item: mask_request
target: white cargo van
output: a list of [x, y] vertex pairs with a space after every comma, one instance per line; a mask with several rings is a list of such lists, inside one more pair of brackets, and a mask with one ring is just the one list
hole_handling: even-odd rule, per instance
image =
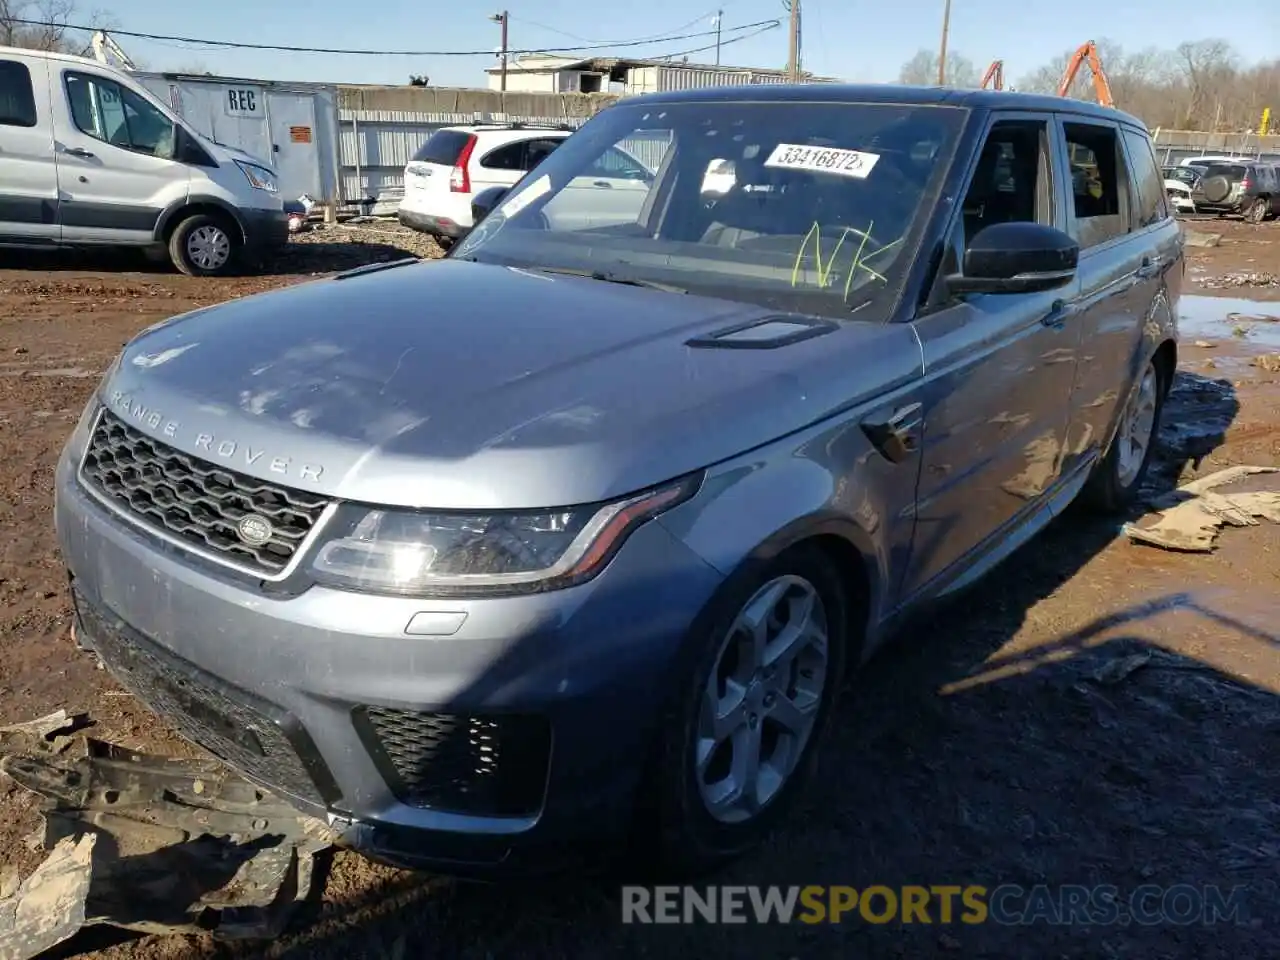
[[166, 251], [178, 269], [187, 274], [208, 276], [226, 273], [242, 261], [256, 259], [287, 239], [287, 222], [274, 174], [266, 163], [200, 136], [128, 74], [90, 59], [0, 46], [0, 247], [111, 245], [146, 247]]

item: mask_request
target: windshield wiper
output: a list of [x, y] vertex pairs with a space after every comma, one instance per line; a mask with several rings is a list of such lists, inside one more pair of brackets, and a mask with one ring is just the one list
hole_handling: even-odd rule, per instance
[[687, 294], [688, 290], [678, 286], [655, 281], [633, 278], [621, 277], [601, 271], [581, 270], [569, 268], [541, 266], [528, 268], [539, 272], [587, 278], [605, 282], [658, 290], [671, 293]]

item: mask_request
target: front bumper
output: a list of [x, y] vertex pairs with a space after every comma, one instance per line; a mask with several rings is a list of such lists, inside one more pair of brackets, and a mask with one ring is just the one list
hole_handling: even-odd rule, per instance
[[250, 256], [261, 256], [279, 248], [289, 242], [288, 217], [283, 209], [260, 210], [256, 209], [240, 209], [238, 214], [245, 238], [244, 252]]
[[[303, 810], [327, 816], [348, 843], [370, 856], [400, 864], [479, 876], [546, 869], [595, 842], [620, 837], [630, 822], [631, 803], [687, 628], [722, 579], [656, 522], [641, 527], [595, 581], [569, 590], [509, 599], [438, 601], [370, 597], [313, 587], [295, 597], [277, 598], [200, 566], [109, 513], [80, 486], [69, 446], [57, 468], [55, 513], [61, 548], [73, 579], [82, 642], [93, 648], [122, 683], [187, 736]], [[451, 635], [407, 636], [406, 625], [421, 612], [466, 615]]]

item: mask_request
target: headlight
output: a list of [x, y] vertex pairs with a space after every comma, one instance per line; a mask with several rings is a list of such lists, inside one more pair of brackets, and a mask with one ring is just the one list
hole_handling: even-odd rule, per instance
[[543, 592], [581, 583], [598, 573], [636, 527], [693, 496], [701, 479], [696, 476], [603, 505], [530, 511], [481, 513], [423, 512], [348, 507], [335, 519], [338, 532], [315, 555], [310, 569], [318, 582], [348, 590], [395, 595], [455, 597]]
[[278, 192], [278, 186], [274, 172], [264, 167], [237, 160], [234, 162], [244, 174], [253, 188], [273, 193]]

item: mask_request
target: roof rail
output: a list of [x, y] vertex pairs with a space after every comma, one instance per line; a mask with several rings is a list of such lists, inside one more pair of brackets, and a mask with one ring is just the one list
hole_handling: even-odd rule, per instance
[[517, 130], [524, 129], [543, 130], [541, 129], [571, 131], [575, 129], [566, 122], [535, 122], [513, 121], [508, 122], [498, 121], [488, 121], [472, 124], [474, 128], [493, 129], [504, 129]]

